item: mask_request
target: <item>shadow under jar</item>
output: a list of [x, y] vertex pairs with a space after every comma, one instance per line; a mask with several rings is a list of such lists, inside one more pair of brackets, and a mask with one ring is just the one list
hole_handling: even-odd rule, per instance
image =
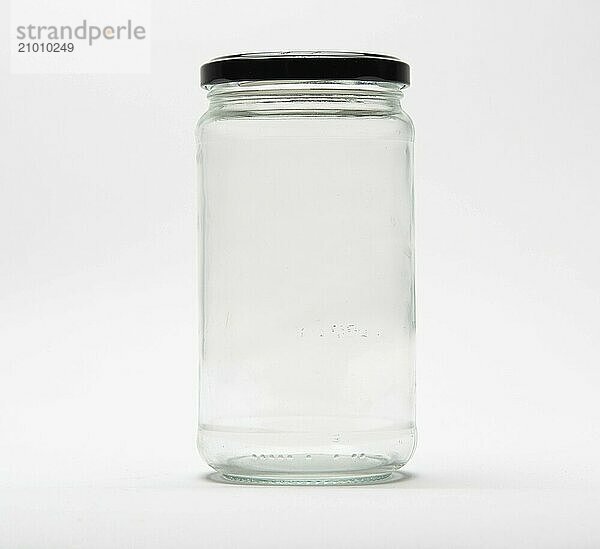
[[414, 413], [414, 277], [412, 153], [414, 128], [401, 106], [402, 91], [409, 83], [409, 66], [389, 56], [338, 52], [291, 52], [238, 55], [213, 60], [202, 67], [202, 86], [208, 89], [209, 109], [197, 125], [199, 171], [201, 336], [199, 450], [208, 464], [228, 479], [240, 482], [284, 484], [349, 484], [380, 481], [405, 464], [414, 452], [416, 436]]

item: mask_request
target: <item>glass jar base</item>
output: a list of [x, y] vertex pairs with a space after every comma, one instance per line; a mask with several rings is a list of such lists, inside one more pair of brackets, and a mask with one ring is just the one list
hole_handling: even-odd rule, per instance
[[[351, 418], [309, 417], [285, 418], [260, 418], [261, 430], [256, 426], [232, 429], [219, 428], [213, 425], [202, 425], [198, 434], [198, 447], [206, 462], [227, 482], [262, 484], [295, 484], [299, 485], [328, 484], [363, 484], [381, 482], [405, 465], [411, 457], [416, 444], [416, 431], [414, 426], [393, 425], [380, 421], [368, 421]], [[239, 425], [240, 420], [230, 422]]]
[[227, 481], [248, 484], [297, 485], [347, 485], [376, 483], [387, 479], [393, 471], [399, 468], [400, 464], [390, 465], [388, 461], [380, 456], [357, 454], [346, 455], [342, 454], [258, 454], [230, 459], [226, 465], [218, 468], [219, 473]]
[[239, 475], [222, 473], [222, 477], [227, 481], [239, 484], [278, 485], [299, 486], [322, 485], [326, 486], [331, 485], [348, 485], [375, 484], [389, 479], [392, 473], [386, 473], [360, 476], [344, 477], [302, 478], [268, 477], [245, 476]]

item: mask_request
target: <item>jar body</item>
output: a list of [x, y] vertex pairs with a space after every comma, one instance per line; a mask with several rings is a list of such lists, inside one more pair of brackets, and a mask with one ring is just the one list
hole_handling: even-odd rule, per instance
[[215, 86], [209, 111], [198, 124], [201, 319], [200, 405], [198, 443], [201, 454], [213, 468], [234, 480], [281, 483], [339, 483], [368, 481], [385, 477], [408, 461], [415, 447], [414, 394], [414, 285], [412, 158], [413, 124], [400, 107], [401, 90], [394, 86], [346, 84], [305, 84], [284, 89], [279, 85]]

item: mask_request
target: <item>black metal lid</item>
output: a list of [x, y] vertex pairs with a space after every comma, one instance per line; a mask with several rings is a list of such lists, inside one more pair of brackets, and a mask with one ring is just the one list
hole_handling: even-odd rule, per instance
[[201, 67], [201, 86], [207, 86], [221, 83], [246, 81], [301, 80], [348, 80], [394, 82], [408, 86], [410, 82], [410, 66], [394, 57], [379, 54], [344, 52], [310, 51], [312, 52], [273, 52], [240, 54], [216, 58]]

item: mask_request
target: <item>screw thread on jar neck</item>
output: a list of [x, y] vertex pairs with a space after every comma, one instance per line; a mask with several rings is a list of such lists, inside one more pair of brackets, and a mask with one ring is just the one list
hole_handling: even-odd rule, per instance
[[330, 81], [305, 82], [301, 81], [287, 82], [277, 81], [275, 82], [258, 82], [226, 83], [210, 86], [208, 96], [211, 109], [231, 111], [262, 112], [285, 112], [294, 111], [300, 113], [331, 111], [353, 115], [369, 115], [384, 114], [388, 115], [401, 111], [402, 85], [386, 82]]

